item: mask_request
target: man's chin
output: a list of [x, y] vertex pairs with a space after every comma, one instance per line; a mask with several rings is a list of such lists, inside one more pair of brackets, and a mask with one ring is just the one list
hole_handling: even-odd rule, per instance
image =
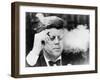
[[62, 51], [57, 50], [53, 52], [55, 56], [57, 56], [61, 55]]

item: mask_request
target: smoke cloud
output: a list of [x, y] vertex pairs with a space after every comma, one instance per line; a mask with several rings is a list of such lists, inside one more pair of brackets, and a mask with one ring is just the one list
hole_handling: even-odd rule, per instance
[[84, 52], [86, 52], [88, 50], [89, 46], [89, 29], [87, 29], [87, 26], [82, 25], [78, 25], [77, 28], [74, 29], [70, 31], [66, 30], [65, 29], [64, 40], [64, 50], [70, 52], [76, 53], [77, 52], [81, 52], [79, 51]]

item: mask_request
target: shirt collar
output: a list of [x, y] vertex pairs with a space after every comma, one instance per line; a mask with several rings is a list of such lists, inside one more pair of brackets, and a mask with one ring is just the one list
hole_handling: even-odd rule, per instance
[[[46, 62], [47, 66], [50, 66], [48, 62], [50, 61], [43, 53], [44, 58]], [[61, 56], [60, 56], [56, 59], [56, 62], [59, 58], [61, 61]], [[45, 51], [42, 52], [45, 53]]]

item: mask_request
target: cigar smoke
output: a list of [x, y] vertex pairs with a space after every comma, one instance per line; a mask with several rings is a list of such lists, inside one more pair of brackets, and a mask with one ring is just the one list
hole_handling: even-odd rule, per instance
[[70, 31], [66, 30], [65, 29], [64, 40], [64, 50], [68, 52], [71, 52], [76, 53], [81, 51], [82, 52], [86, 52], [88, 50], [89, 46], [89, 29], [88, 31], [87, 26], [82, 25], [78, 25], [77, 28], [74, 29]]

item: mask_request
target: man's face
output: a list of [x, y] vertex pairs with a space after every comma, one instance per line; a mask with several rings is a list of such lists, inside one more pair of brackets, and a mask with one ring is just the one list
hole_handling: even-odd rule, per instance
[[57, 29], [53, 28], [49, 30], [47, 34], [48, 37], [47, 38], [45, 42], [45, 44], [44, 48], [48, 54], [49, 56], [57, 58], [58, 57], [61, 55], [63, 48], [63, 30], [61, 29]]

